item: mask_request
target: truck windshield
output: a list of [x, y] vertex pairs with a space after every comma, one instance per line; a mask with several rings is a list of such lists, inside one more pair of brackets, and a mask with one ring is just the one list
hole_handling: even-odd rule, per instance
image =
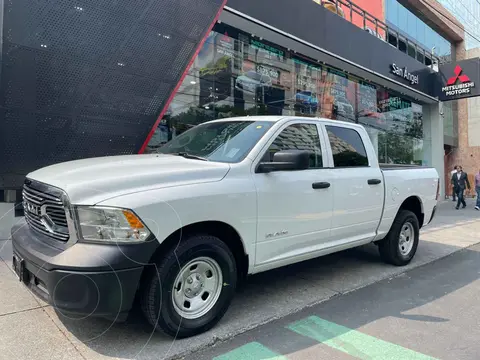
[[178, 154], [183, 155], [187, 154], [193, 157], [203, 158], [210, 161], [232, 163], [239, 162], [243, 160], [254, 146], [268, 130], [273, 124], [273, 122], [259, 121], [224, 121], [201, 124], [183, 133], [166, 144], [156, 152], [166, 154]]

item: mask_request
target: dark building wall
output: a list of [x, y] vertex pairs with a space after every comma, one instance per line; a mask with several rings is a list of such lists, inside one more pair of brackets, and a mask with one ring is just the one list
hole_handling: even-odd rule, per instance
[[210, 29], [224, 4], [224, 0], [111, 0], [47, 1], [16, 0], [5, 2], [3, 25], [3, 40], [0, 91], [0, 189], [19, 188], [28, 172], [53, 163], [87, 157], [135, 153], [139, 151], [202, 41]]

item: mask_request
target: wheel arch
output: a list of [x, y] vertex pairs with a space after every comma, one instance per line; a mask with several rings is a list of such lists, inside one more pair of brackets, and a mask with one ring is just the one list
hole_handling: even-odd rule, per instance
[[407, 210], [413, 212], [416, 216], [419, 222], [419, 227], [422, 228], [424, 224], [424, 211], [423, 204], [421, 200], [418, 196], [411, 196], [404, 200], [399, 209], [397, 213], [397, 215], [403, 210]]
[[239, 281], [243, 280], [248, 273], [249, 259], [244, 242], [239, 233], [233, 226], [221, 221], [201, 221], [186, 225], [170, 234], [164, 241], [162, 241], [151, 257], [149, 263], [152, 263], [157, 258], [166, 252], [177, 246], [177, 245], [182, 238], [194, 234], [202, 234], [216, 236], [227, 245], [235, 258], [237, 269], [239, 276]]

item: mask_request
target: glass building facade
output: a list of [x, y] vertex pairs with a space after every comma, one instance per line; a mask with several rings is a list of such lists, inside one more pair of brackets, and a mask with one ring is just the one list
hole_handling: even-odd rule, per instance
[[165, 115], [161, 120], [147, 148], [147, 152], [153, 152], [178, 135], [191, 127], [210, 120], [238, 116], [275, 115], [321, 117], [359, 123], [365, 126], [373, 142], [381, 163], [423, 164], [423, 139], [422, 106], [386, 89], [304, 56], [223, 24], [216, 24], [189, 70]]
[[477, 0], [463, 0], [459, 1], [453, 0], [437, 0], [463, 24], [466, 31], [465, 36], [465, 45], [467, 50], [480, 47], [480, 2]]
[[[396, 0], [385, 0], [386, 20], [387, 25], [401, 34], [408, 39], [408, 38], [418, 43], [423, 47], [430, 50], [436, 56], [440, 58], [440, 62], [447, 62], [451, 61], [451, 52], [452, 46], [450, 42], [436, 32], [413, 13]], [[399, 47], [405, 50], [410, 56], [415, 57], [420, 61], [424, 60], [428, 66], [430, 59], [423, 59], [423, 55], [419, 53], [415, 54], [413, 47], [405, 44]]]
[[[439, 59], [440, 63], [452, 62], [452, 44], [420, 19], [413, 13], [396, 0], [385, 0], [386, 14], [386, 21], [388, 25], [406, 37], [411, 39], [426, 48], [431, 50]], [[444, 125], [444, 132], [445, 142], [449, 145], [455, 145], [458, 141], [458, 123], [456, 113], [453, 111], [454, 101], [443, 103]], [[465, 12], [467, 8], [463, 2], [447, 0], [438, 1], [454, 14], [458, 16], [455, 11], [461, 9], [463, 16], [466, 16]], [[424, 60], [427, 65], [431, 65], [431, 61], [427, 56]], [[417, 60], [422, 60], [422, 55], [417, 53]], [[410, 56], [414, 56], [411, 47], [408, 52]], [[470, 8], [473, 12], [475, 7], [471, 3]], [[477, 11], [480, 10], [480, 4], [477, 3], [478, 7]], [[405, 44], [404, 48], [408, 48]]]

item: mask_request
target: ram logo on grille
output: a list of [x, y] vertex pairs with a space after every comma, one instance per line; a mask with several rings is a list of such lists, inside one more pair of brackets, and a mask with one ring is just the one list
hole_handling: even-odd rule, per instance
[[29, 203], [26, 201], [24, 201], [24, 208], [26, 211], [35, 215], [38, 216], [40, 215], [40, 207], [33, 204]]
[[25, 218], [30, 227], [34, 230], [57, 240], [65, 242], [69, 240], [69, 233], [66, 212], [62, 200], [62, 195], [59, 189], [55, 189], [46, 185], [36, 185], [34, 181], [29, 180], [25, 182], [23, 189], [23, 204], [25, 212]]

